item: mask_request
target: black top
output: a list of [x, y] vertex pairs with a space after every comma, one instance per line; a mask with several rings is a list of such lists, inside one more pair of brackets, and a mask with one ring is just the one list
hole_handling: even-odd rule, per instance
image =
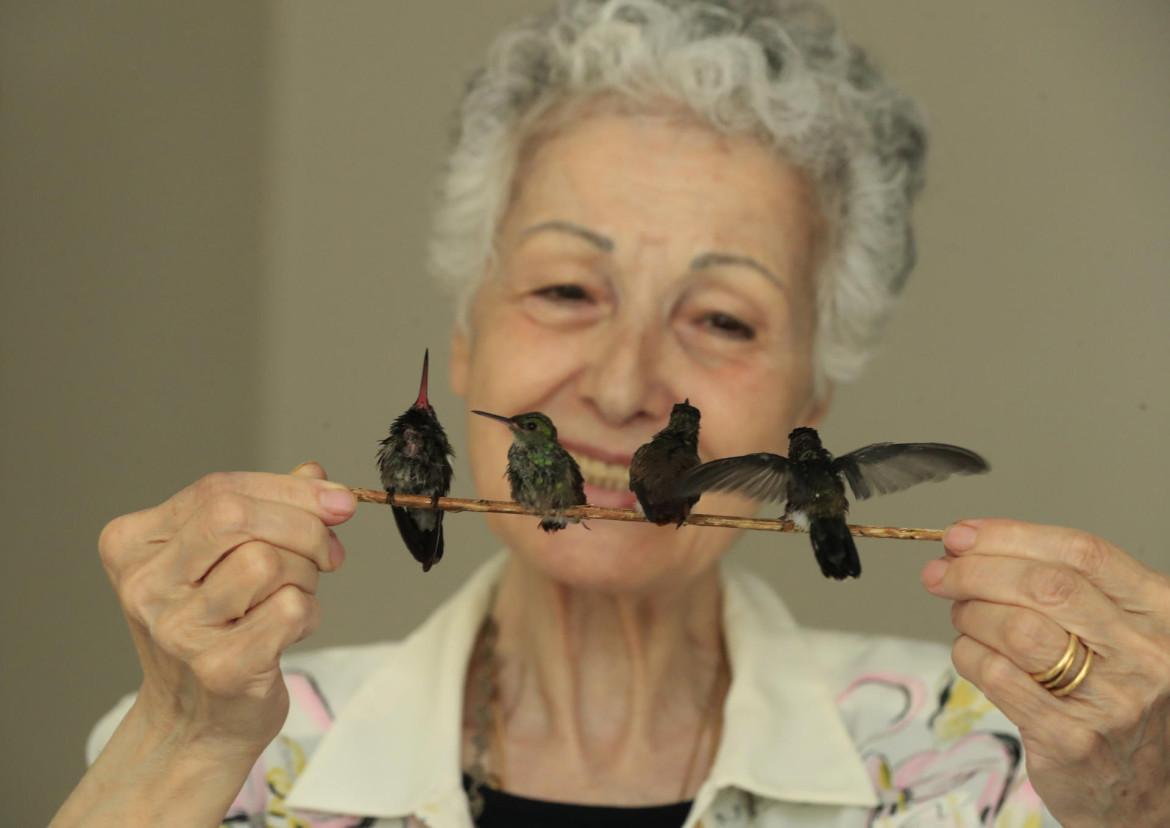
[[[546, 828], [550, 826], [569, 828], [669, 828], [681, 828], [693, 804], [689, 801], [657, 806], [625, 807], [572, 804], [531, 799], [503, 792], [485, 785], [480, 788], [484, 803], [484, 811], [476, 821], [478, 828]], [[470, 787], [470, 778], [464, 773], [463, 784], [465, 791]]]

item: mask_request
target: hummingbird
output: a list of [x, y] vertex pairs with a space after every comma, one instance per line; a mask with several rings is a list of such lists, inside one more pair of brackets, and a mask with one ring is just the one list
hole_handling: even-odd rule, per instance
[[900, 491], [922, 482], [943, 480], [953, 474], [987, 473], [989, 466], [981, 456], [965, 448], [941, 443], [875, 443], [836, 458], [823, 448], [816, 429], [801, 426], [789, 433], [789, 457], [764, 452], [716, 460], [698, 466], [680, 483], [679, 490], [685, 493], [712, 490], [738, 492], [757, 499], [787, 503], [784, 517], [810, 533], [815, 556], [825, 577], [840, 579], [859, 576], [862, 568], [854, 542], [844, 518], [848, 509], [844, 485], [846, 481], [857, 500]]
[[558, 442], [556, 428], [550, 419], [541, 412], [530, 412], [508, 417], [473, 409], [473, 413], [508, 424], [513, 434], [513, 441], [508, 450], [508, 463], [506, 475], [511, 487], [511, 496], [514, 501], [529, 508], [554, 514], [542, 517], [540, 527], [546, 532], [554, 532], [566, 527], [567, 523], [580, 521], [563, 517], [564, 508], [586, 504], [583, 476], [576, 461]]
[[[453, 473], [449, 458], [455, 454], [427, 396], [429, 348], [425, 353], [419, 393], [415, 403], [394, 421], [387, 437], [380, 442], [377, 459], [382, 484], [387, 494], [416, 494], [431, 495], [433, 505], [449, 491]], [[443, 512], [437, 509], [408, 508], [395, 506], [392, 510], [401, 536], [414, 558], [421, 563], [425, 573], [441, 559], [444, 551], [443, 528]]]
[[681, 496], [674, 491], [679, 479], [691, 469], [699, 465], [700, 461], [697, 449], [700, 415], [700, 411], [690, 404], [688, 399], [673, 406], [667, 426], [653, 436], [651, 440], [636, 450], [631, 461], [629, 476], [630, 486], [645, 517], [659, 526], [674, 523], [680, 528], [700, 495]]

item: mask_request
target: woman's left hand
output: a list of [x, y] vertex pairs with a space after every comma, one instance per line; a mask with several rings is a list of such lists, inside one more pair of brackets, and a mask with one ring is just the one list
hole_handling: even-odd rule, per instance
[[[958, 673], [978, 687], [1021, 731], [1032, 785], [1062, 826], [1170, 826], [1170, 577], [1154, 571], [1100, 537], [1070, 529], [1006, 520], [966, 520], [949, 527], [944, 538], [947, 557], [929, 562], [921, 575], [929, 592], [953, 601], [952, 619], [960, 634], [951, 654]], [[1059, 698], [1033, 678], [1061, 662], [1073, 632], [1082, 642], [1065, 684], [1081, 671], [1087, 646], [1096, 654], [1081, 682], [1070, 694]]]

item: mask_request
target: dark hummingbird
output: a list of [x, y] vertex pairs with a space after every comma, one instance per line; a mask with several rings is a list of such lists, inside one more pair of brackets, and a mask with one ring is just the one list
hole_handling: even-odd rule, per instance
[[508, 463], [506, 475], [511, 487], [511, 497], [517, 503], [542, 512], [550, 512], [554, 515], [542, 517], [540, 527], [546, 532], [554, 532], [564, 528], [570, 520], [575, 523], [580, 521], [563, 517], [564, 508], [586, 504], [583, 476], [576, 461], [558, 442], [556, 428], [550, 419], [541, 412], [530, 412], [508, 417], [477, 410], [472, 412], [507, 424], [513, 433], [513, 441], [508, 450]]
[[814, 553], [824, 575], [838, 580], [859, 576], [862, 567], [845, 518], [848, 508], [844, 484], [847, 480], [856, 500], [899, 491], [921, 482], [940, 481], [954, 474], [986, 473], [990, 468], [983, 458], [968, 449], [941, 443], [876, 443], [835, 458], [823, 448], [815, 428], [800, 427], [789, 433], [789, 457], [764, 452], [710, 461], [695, 468], [680, 485], [680, 492], [700, 492], [710, 490], [739, 492], [753, 498], [787, 503], [784, 517], [810, 532]]
[[[388, 494], [412, 494], [431, 495], [433, 504], [449, 492], [453, 471], [449, 458], [455, 454], [427, 396], [429, 349], [425, 354], [419, 393], [415, 403], [394, 421], [377, 454], [377, 460], [383, 487]], [[444, 547], [442, 522], [444, 513], [437, 509], [408, 508], [394, 506], [392, 510], [400, 533], [408, 549], [426, 572], [443, 557]]]
[[653, 436], [651, 440], [637, 449], [632, 458], [629, 477], [630, 485], [646, 518], [658, 525], [673, 523], [681, 527], [700, 495], [679, 495], [676, 491], [677, 484], [686, 472], [700, 464], [697, 448], [700, 416], [700, 411], [689, 403], [689, 399], [673, 406], [667, 426]]

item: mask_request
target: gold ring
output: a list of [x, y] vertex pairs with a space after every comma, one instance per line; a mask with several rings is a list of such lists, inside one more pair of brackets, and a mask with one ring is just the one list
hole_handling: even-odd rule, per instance
[[1075, 660], [1076, 650], [1080, 639], [1073, 633], [1069, 633], [1070, 637], [1066, 650], [1057, 663], [1047, 670], [1036, 674], [1032, 674], [1031, 678], [1047, 688], [1060, 683], [1071, 668]]
[[1069, 683], [1058, 689], [1051, 690], [1053, 695], [1059, 697], [1063, 697], [1068, 695], [1074, 691], [1085, 679], [1092, 663], [1094, 652], [1091, 648], [1086, 647], [1086, 658], [1081, 668]]

